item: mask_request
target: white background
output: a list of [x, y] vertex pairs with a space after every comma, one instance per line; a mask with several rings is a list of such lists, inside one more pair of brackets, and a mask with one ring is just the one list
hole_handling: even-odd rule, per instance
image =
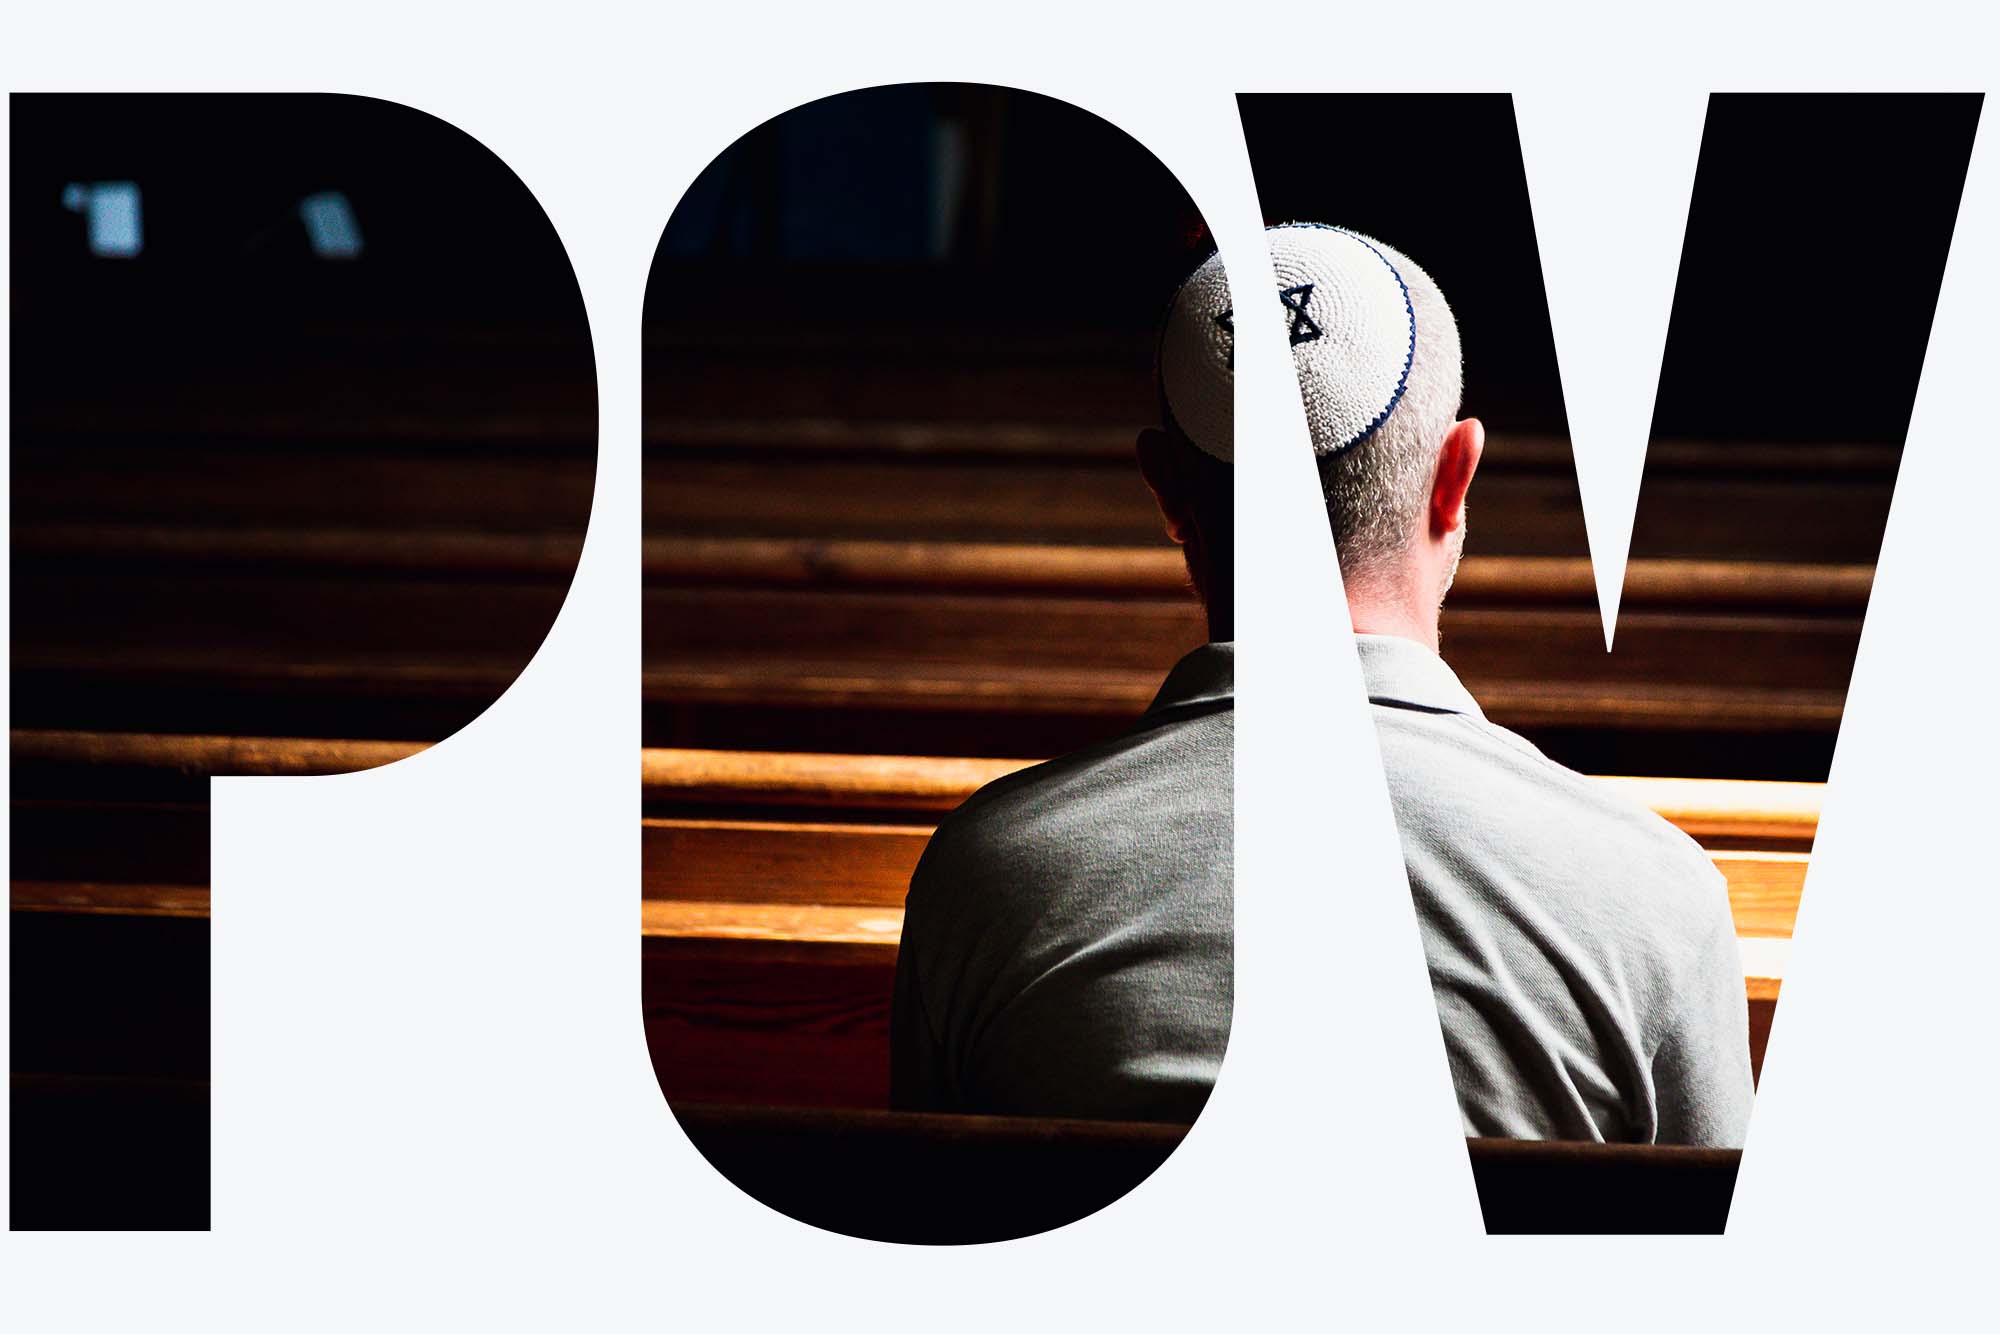
[[[1220, 1327], [1253, 1321], [1725, 1328], [1826, 1315], [1962, 1322], [1992, 1253], [1992, 951], [2000, 933], [1991, 866], [1994, 426], [1987, 410], [2000, 279], [2000, 154], [1989, 126], [1975, 150], [1728, 1238], [1483, 1238], [1278, 322], [1240, 326], [1237, 1017], [1222, 1084], [1180, 1153], [1131, 1197], [1072, 1228], [995, 1248], [902, 1249], [813, 1232], [739, 1196], [687, 1147], [652, 1080], [641, 1030], [637, 957], [640, 307], [654, 243], [683, 188], [736, 135], [804, 100], [883, 82], [954, 79], [1011, 85], [1066, 98], [1133, 133], [1178, 174], [1218, 234], [1239, 289], [1268, 281], [1233, 92], [1477, 89], [1520, 95], [1532, 195], [1594, 538], [1622, 548], [1666, 313], [1657, 285], [1680, 225], [1616, 227], [1617, 204], [1684, 212], [1703, 95], [1713, 89], [1988, 88], [1997, 44], [1946, 6], [1650, 9], [1626, 26], [1595, 10], [1158, 4], [1110, 18], [1067, 4], [840, 6], [619, 15], [354, 3], [282, 14], [272, 6], [92, 6], [9, 15], [3, 60], [10, 89], [332, 90], [386, 98], [444, 117], [502, 156], [541, 200], [569, 249], [593, 324], [602, 434], [596, 506], [576, 585], [545, 647], [507, 697], [463, 733], [413, 760], [356, 777], [218, 781], [214, 795], [214, 1231], [187, 1235], [10, 1234], [0, 1246], [5, 1302], [29, 1327], [540, 1327]], [[1853, 216], [1857, 263], [1875, 275], [1895, 232], [1894, 182], [1856, 182], [1853, 196], [1802, 202]], [[1582, 128], [1643, 144], [1660, 175], [1607, 176]], [[1754, 376], [1756, 339], [1786, 337], [1782, 312], [1758, 312], [1743, 371]], [[1078, 247], [1116, 247], [1116, 220], [1078, 219]], [[1324, 164], [1336, 171], [1345, 125], [1327, 108]]]

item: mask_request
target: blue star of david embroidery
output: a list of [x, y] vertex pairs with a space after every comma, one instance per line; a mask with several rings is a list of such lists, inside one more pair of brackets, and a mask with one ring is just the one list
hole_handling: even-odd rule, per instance
[[1215, 323], [1231, 336], [1226, 347], [1226, 365], [1233, 371], [1233, 308], [1226, 308], [1214, 317]]
[[1306, 311], [1314, 292], [1314, 284], [1306, 283], [1286, 289], [1280, 292], [1281, 301], [1291, 314], [1289, 329], [1289, 343], [1293, 346], [1320, 338], [1323, 332]]

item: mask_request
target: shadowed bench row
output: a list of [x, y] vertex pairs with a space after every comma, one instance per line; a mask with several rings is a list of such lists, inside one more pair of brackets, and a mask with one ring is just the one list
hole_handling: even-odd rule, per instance
[[[1032, 330], [995, 331], [971, 358], [929, 350], [921, 331], [740, 330], [740, 347], [709, 323], [656, 331], [646, 406], [645, 743], [681, 746], [1007, 755], [1056, 754], [1120, 729], [1147, 704], [1165, 665], [1203, 636], [1179, 566], [1132, 461], [1132, 433], [1154, 410], [1145, 337], [1126, 329], [1113, 344]], [[449, 733], [511, 681], [563, 603], [592, 493], [593, 399], [545, 366], [533, 339], [493, 342], [509, 393], [489, 402], [426, 362], [421, 340], [330, 342], [329, 365], [366, 366], [370, 394], [340, 392], [342, 378], [310, 358], [287, 379], [28, 405], [15, 435], [14, 721], [33, 727], [432, 739]], [[1472, 549], [1445, 620], [1448, 651], [1490, 713], [1585, 771], [1821, 778], [1852, 662], [1898, 450], [1859, 445], [1654, 441], [1615, 654], [1604, 655], [1568, 442], [1499, 430], [1490, 442], [1475, 500]]]
[[[888, 998], [907, 882], [937, 817], [985, 782], [1019, 767], [1013, 762], [657, 750], [643, 754], [643, 934], [648, 1035], [663, 1086], [674, 1097], [835, 1105], [880, 1106], [886, 1098]], [[1607, 778], [1703, 843], [1727, 879], [1745, 962], [1753, 1063], [1761, 1067], [1818, 816], [1819, 785], [1706, 780]]]
[[[780, 736], [790, 749], [1020, 755], [1055, 754], [1114, 730], [1150, 699], [1162, 664], [1201, 638], [1201, 624], [1132, 459], [1133, 426], [1153, 409], [1144, 362], [1068, 382], [1039, 363], [929, 380], [842, 355], [838, 372], [795, 357], [770, 365], [695, 342], [660, 364], [674, 391], [648, 396], [647, 745], [761, 749]], [[1892, 447], [1653, 441], [1616, 654], [1606, 657], [1568, 442], [1501, 431], [1490, 440], [1475, 498], [1474, 541], [1444, 623], [1449, 654], [1492, 715], [1583, 771], [1823, 779], [1846, 686], [1898, 455]]]
[[[772, 1208], [815, 1226], [888, 1242], [973, 1243], [1027, 1235], [1089, 1215], [1141, 1183], [1179, 1147], [1187, 1128], [1173, 1125], [677, 1103], [672, 1108], [692, 1143], [724, 1177]], [[1736, 1150], [1541, 1143], [1478, 1139], [1468, 1141], [1471, 1171], [1489, 1233], [1720, 1233], [1725, 1224], [1740, 1157]]]
[[[820, 719], [799, 735], [932, 744], [939, 732], [891, 718], [980, 706], [1015, 718], [1081, 718], [1073, 732], [1103, 733], [1139, 712], [1157, 687], [1160, 666], [1204, 636], [1176, 551], [1166, 549], [702, 538], [649, 544], [645, 686], [674, 740], [726, 748], [764, 734], [768, 712]], [[1773, 739], [1826, 740], [1837, 727], [1872, 574], [1870, 567], [1652, 560], [1631, 565], [1613, 654], [1607, 654], [1588, 560], [1538, 556], [1469, 556], [1443, 618], [1446, 652], [1493, 719], [1531, 734], [1565, 759], [1585, 754], [1636, 771], [1708, 772], [1759, 762]], [[1034, 740], [1010, 723], [1003, 746]]]
[[[639, 917], [647, 1034], [662, 1085], [674, 1099], [830, 1106], [882, 1106], [885, 1102], [889, 994], [907, 880], [938, 817], [986, 782], [1019, 767], [1020, 761], [650, 749], [641, 753], [643, 894]], [[92, 961], [93, 928], [180, 941], [149, 966], [183, 955], [208, 912], [206, 775], [219, 773], [308, 774], [375, 766], [419, 749], [411, 744], [16, 731], [13, 739], [15, 928], [49, 936], [52, 961], [76, 950], [76, 974], [51, 963], [50, 985], [86, 990], [103, 969]], [[1818, 815], [1817, 785], [1606, 778], [1701, 840], [1727, 878], [1744, 956], [1754, 1062], [1761, 1064]], [[104, 1060], [130, 1059], [111, 1016], [100, 1015]], [[205, 935], [202, 939], [200, 1003], [205, 1005]], [[149, 1032], [161, 1023], [157, 1008], [145, 1017]]]
[[[899, 749], [1006, 755], [1053, 754], [1118, 731], [1147, 706], [1167, 664], [1205, 636], [1176, 551], [1160, 544], [968, 541], [925, 538], [691, 535], [653, 536], [645, 545], [643, 698], [648, 743], [753, 749], [780, 735], [796, 748], [870, 752]], [[505, 688], [562, 604], [578, 547], [575, 535], [444, 530], [399, 534], [351, 528], [191, 528], [139, 521], [22, 524], [15, 529], [16, 719], [25, 725], [258, 734], [440, 735]], [[1870, 566], [1640, 559], [1630, 565], [1613, 654], [1606, 655], [1589, 562], [1562, 556], [1471, 556], [1465, 562], [1444, 618], [1445, 651], [1490, 715], [1587, 770], [1816, 776], [1839, 719], [1872, 574]]]

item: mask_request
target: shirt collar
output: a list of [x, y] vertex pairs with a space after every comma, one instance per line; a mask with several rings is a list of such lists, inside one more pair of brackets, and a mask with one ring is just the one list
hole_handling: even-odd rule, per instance
[[1170, 672], [1147, 711], [1149, 716], [1168, 710], [1200, 705], [1233, 704], [1233, 642], [1211, 642], [1186, 654]]
[[1476, 702], [1441, 656], [1414, 641], [1394, 636], [1357, 633], [1354, 637], [1369, 701], [1376, 704], [1485, 717]]

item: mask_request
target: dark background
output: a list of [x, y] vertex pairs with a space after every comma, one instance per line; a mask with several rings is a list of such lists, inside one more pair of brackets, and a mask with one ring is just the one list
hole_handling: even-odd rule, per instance
[[650, 347], [665, 350], [683, 330], [782, 340], [787, 331], [895, 324], [972, 357], [990, 330], [1113, 332], [1142, 363], [1173, 287], [1212, 247], [1192, 200], [1156, 158], [1111, 124], [1075, 106], [1039, 95], [981, 85], [909, 84], [863, 90], [806, 104], [753, 129], [716, 158], [689, 189], [662, 234], [649, 280], [645, 313]]
[[[581, 312], [578, 292], [558, 240], [532, 195], [505, 164], [451, 125], [400, 105], [363, 97], [304, 95], [27, 95], [12, 99], [12, 315], [39, 335], [15, 353], [39, 368], [78, 369], [44, 341], [50, 333], [85, 327], [98, 333], [241, 339], [309, 330], [341, 318], [406, 329], [413, 320], [462, 325], [500, 320], [550, 324], [574, 337]], [[143, 192], [143, 250], [113, 261], [90, 254], [84, 216], [62, 206], [65, 185], [132, 180]], [[301, 198], [334, 189], [350, 199], [365, 243], [358, 258], [337, 262], [315, 258], [297, 208]], [[192, 358], [201, 348], [153, 348]]]

